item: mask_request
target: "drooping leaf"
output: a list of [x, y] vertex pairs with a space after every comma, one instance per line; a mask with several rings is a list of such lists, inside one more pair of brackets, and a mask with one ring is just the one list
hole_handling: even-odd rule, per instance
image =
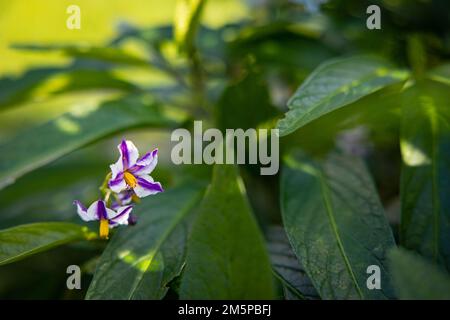
[[88, 59], [117, 64], [121, 64], [133, 66], [149, 66], [149, 61], [144, 58], [135, 55], [117, 47], [103, 47], [87, 46], [65, 45], [51, 45], [29, 44], [17, 44], [12, 47], [16, 49], [35, 51], [60, 51], [71, 57]]
[[445, 84], [429, 81], [425, 81], [410, 88], [405, 94], [403, 101], [401, 135], [400, 143], [403, 162], [402, 168], [401, 187], [402, 212], [400, 232], [400, 238], [402, 245], [408, 249], [414, 250], [431, 259], [435, 262], [443, 265], [450, 271], [450, 199], [449, 195], [450, 181], [450, 92]]
[[388, 253], [394, 287], [397, 294], [400, 299], [416, 300], [450, 300], [450, 275], [436, 265], [434, 265], [422, 257], [414, 253], [398, 248], [397, 248]]
[[312, 283], [303, 267], [296, 257], [286, 236], [285, 232], [281, 226], [273, 226], [267, 231], [268, 248], [273, 268], [283, 287], [284, 294], [286, 299], [320, 299], [320, 298]]
[[238, 38], [229, 44], [229, 51], [233, 59], [241, 59], [251, 54], [256, 60], [260, 67], [273, 70], [274, 68], [283, 70], [287, 73], [291, 74], [300, 73], [304, 77], [322, 62], [331, 58], [337, 54], [331, 48], [327, 47], [322, 41], [318, 41], [317, 37], [311, 37], [300, 32], [296, 32], [291, 24], [277, 21], [268, 25], [258, 26], [236, 30], [240, 32]]
[[3, 108], [6, 106], [24, 101], [29, 98], [32, 92], [39, 84], [55, 74], [61, 71], [61, 68], [50, 68], [43, 68], [31, 69], [27, 71], [22, 75], [18, 77], [5, 77], [0, 79], [0, 107]]
[[[289, 239], [295, 253], [301, 262], [319, 294], [324, 299], [385, 299], [393, 296], [385, 260], [386, 250], [395, 245], [392, 233], [384, 215], [384, 211], [370, 176], [362, 162], [356, 158], [332, 154], [323, 164], [313, 160], [300, 151], [286, 158], [286, 165], [283, 170], [281, 186], [281, 202], [283, 222]], [[369, 290], [366, 285], [366, 281], [369, 276], [366, 272], [369, 265], [377, 265], [381, 270], [381, 290]]]
[[340, 147], [343, 136], [350, 131], [359, 130], [365, 133], [366, 141], [361, 141], [361, 150], [355, 152], [360, 155], [371, 150], [372, 147], [385, 148], [398, 148], [398, 144], [400, 127], [400, 117], [401, 107], [399, 103], [402, 94], [401, 89], [402, 84], [400, 83], [382, 89], [368, 96], [362, 98], [346, 107], [324, 115], [300, 128], [291, 134], [283, 137], [280, 141], [283, 150], [295, 148], [300, 148], [310, 154], [319, 155], [326, 155], [338, 145]]
[[81, 110], [65, 114], [42, 125], [25, 130], [13, 139], [0, 146], [0, 188], [11, 182], [18, 177], [30, 171], [46, 164], [62, 156], [97, 140], [109, 134], [125, 129], [144, 125], [153, 126], [160, 126], [169, 125], [174, 122], [164, 115], [159, 105], [153, 101], [140, 96], [135, 97], [128, 97], [102, 104], [96, 110]]
[[194, 40], [200, 21], [201, 16], [206, 0], [178, 0], [176, 4], [175, 14], [174, 29], [174, 34], [175, 40], [181, 49], [189, 52], [192, 48]]
[[351, 57], [353, 58], [336, 59], [322, 64], [308, 77], [291, 98], [288, 103], [289, 110], [286, 114], [285, 118], [279, 121], [278, 126], [280, 130], [280, 135], [286, 135], [323, 115], [345, 106], [386, 86], [398, 82], [403, 81], [409, 76], [407, 72], [394, 69], [387, 64], [376, 59], [363, 57]]
[[86, 227], [75, 224], [59, 222], [49, 222], [47, 223], [39, 223], [27, 224], [14, 227], [8, 229], [0, 230], [0, 265], [7, 264], [27, 257], [34, 254], [68, 243], [77, 241], [94, 239], [97, 236]]
[[185, 257], [185, 245], [188, 235], [190, 214], [201, 198], [204, 188], [193, 184], [171, 190], [143, 200], [135, 209], [135, 213], [139, 218], [137, 226], [124, 228], [114, 235], [101, 257], [92, 282], [87, 293], [86, 299], [162, 299], [168, 290], [167, 284], [180, 273]]
[[83, 90], [92, 90], [101, 88], [108, 89], [118, 89], [126, 91], [137, 91], [137, 86], [127, 81], [118, 78], [108, 71], [102, 70], [91, 70], [87, 69], [83, 70], [75, 70], [68, 72], [61, 77], [65, 83], [54, 91], [51, 93], [62, 93]]
[[116, 46], [120, 46], [124, 42], [133, 39], [141, 41], [147, 45], [155, 46], [162, 42], [172, 40], [173, 27], [170, 23], [166, 25], [162, 25], [152, 26], [148, 28], [137, 28], [132, 25], [127, 25], [125, 29], [115, 38], [111, 41], [111, 45]]
[[188, 244], [188, 249], [185, 269], [183, 274], [180, 291], [180, 298], [185, 299], [266, 299], [273, 298], [273, 279], [269, 259], [262, 236], [245, 197], [245, 193], [236, 172], [236, 168], [231, 165], [215, 165], [212, 182], [199, 209]]

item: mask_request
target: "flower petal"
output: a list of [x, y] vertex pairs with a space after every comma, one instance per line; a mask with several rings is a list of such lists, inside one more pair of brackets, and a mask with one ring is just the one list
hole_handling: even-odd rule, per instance
[[91, 204], [89, 208], [87, 210], [87, 215], [89, 216], [90, 220], [95, 220], [108, 219], [106, 206], [103, 200], [98, 200]]
[[157, 148], [150, 152], [148, 153], [139, 159], [137, 161], [135, 165], [131, 167], [130, 167], [129, 171], [138, 176], [147, 175], [151, 173], [153, 171], [157, 164], [158, 160], [158, 150]]
[[141, 176], [137, 178], [137, 186], [133, 189], [137, 196], [141, 198], [145, 197], [149, 195], [155, 194], [163, 191], [163, 189], [160, 183], [158, 182], [154, 182], [154, 180], [149, 176]]
[[110, 167], [112, 175], [111, 179], [116, 179], [118, 175], [123, 174], [123, 168], [122, 157], [120, 156], [116, 163], [110, 165]]
[[108, 185], [111, 190], [116, 193], [119, 193], [126, 189], [127, 187], [126, 183], [123, 177], [123, 174], [121, 173], [114, 179], [109, 180]]
[[120, 207], [117, 211], [118, 212], [113, 212], [113, 216], [111, 217], [110, 218], [111, 226], [113, 227], [117, 225], [127, 225], [128, 223], [128, 219], [133, 207], [131, 205], [129, 206]]
[[80, 201], [76, 200], [72, 203], [77, 206], [77, 212], [80, 217], [83, 221], [89, 221], [96, 220], [96, 216], [93, 217], [88, 214], [88, 210], [86, 208]]
[[126, 190], [118, 194], [118, 198], [121, 204], [122, 205], [126, 205], [130, 203], [131, 203], [133, 194], [134, 193], [133, 190]]
[[125, 170], [134, 165], [135, 165], [139, 155], [138, 151], [135, 145], [131, 141], [127, 140], [122, 140], [122, 141], [118, 146], [118, 148], [120, 152], [122, 160], [123, 170]]

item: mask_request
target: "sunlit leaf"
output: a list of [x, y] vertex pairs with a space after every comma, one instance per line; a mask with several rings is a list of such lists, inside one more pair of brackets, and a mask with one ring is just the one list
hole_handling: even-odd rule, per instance
[[137, 91], [137, 86], [125, 80], [120, 79], [108, 70], [97, 70], [94, 68], [89, 69], [85, 66], [79, 65], [72, 65], [67, 67], [53, 68], [38, 68], [29, 70], [17, 77], [12, 77], [8, 76], [0, 79], [0, 109], [5, 109], [12, 106], [19, 106], [23, 103], [34, 98], [37, 91], [43, 91], [39, 93], [51, 94], [62, 93], [85, 90], [104, 89], [112, 89], [128, 91]]
[[135, 207], [134, 214], [138, 215], [139, 219], [136, 226], [124, 228], [114, 235], [101, 257], [92, 282], [87, 293], [86, 299], [162, 299], [168, 290], [167, 284], [179, 274], [184, 263], [185, 245], [188, 235], [190, 214], [200, 200], [204, 189], [194, 184], [164, 192], [156, 196], [145, 199]]
[[255, 128], [263, 122], [271, 119], [278, 115], [278, 111], [271, 103], [267, 84], [260, 74], [251, 73], [241, 80], [226, 87], [218, 102], [217, 111], [217, 119], [220, 129], [243, 128], [241, 129]]
[[149, 66], [149, 61], [144, 58], [138, 56], [130, 53], [120, 48], [114, 47], [77, 46], [75, 45], [51, 45], [29, 44], [17, 44], [12, 47], [18, 49], [34, 51], [60, 51], [69, 56], [76, 58], [92, 59], [110, 63], [130, 65], [133, 66]]
[[69, 72], [61, 77], [64, 83], [51, 93], [59, 93], [85, 90], [106, 89], [118, 89], [126, 91], [136, 91], [137, 87], [133, 84], [127, 81], [118, 78], [108, 71], [92, 70], [84, 69], [86, 70], [76, 70]]
[[24, 74], [19, 77], [5, 77], [0, 79], [0, 109], [6, 106], [24, 101], [29, 98], [33, 90], [41, 83], [50, 77], [57, 73], [61, 71], [61, 68], [51, 67], [47, 68], [40, 68], [28, 70]]
[[185, 50], [190, 51], [193, 45], [195, 35], [200, 22], [200, 20], [203, 8], [207, 0], [178, 0], [176, 5], [175, 14], [174, 29], [174, 33], [175, 41], [177, 42], [181, 49]]
[[236, 168], [231, 165], [215, 165], [213, 176], [213, 180], [201, 205], [189, 239], [187, 257], [180, 290], [180, 298], [187, 299], [267, 299], [274, 297], [273, 280], [269, 259], [262, 236], [248, 204], [242, 184], [238, 178]]
[[[299, 152], [286, 158], [286, 166], [283, 171], [281, 186], [281, 204], [283, 220], [287, 235], [294, 250], [322, 299], [385, 299], [393, 296], [385, 259], [387, 249], [395, 245], [391, 230], [384, 215], [384, 211], [370, 176], [362, 162], [356, 158], [346, 156], [332, 155], [322, 164], [314, 160]], [[381, 290], [369, 290], [366, 285], [366, 281], [369, 276], [366, 272], [369, 265], [378, 265], [381, 270]]]
[[27, 257], [36, 253], [48, 250], [54, 247], [76, 241], [94, 239], [97, 235], [90, 231], [87, 227], [69, 223], [57, 222], [50, 222], [46, 223], [38, 223], [22, 225], [8, 229], [0, 230], [0, 265], [7, 264]]
[[408, 72], [393, 69], [387, 64], [376, 59], [361, 57], [355, 57], [351, 58], [337, 59], [325, 63], [321, 65], [308, 77], [291, 98], [288, 103], [289, 110], [284, 118], [277, 124], [281, 135], [286, 135], [294, 131], [308, 123], [328, 113], [345, 106], [384, 87], [394, 83], [403, 81], [408, 77]]
[[62, 156], [110, 134], [129, 128], [146, 125], [151, 126], [161, 126], [173, 124], [173, 121], [163, 114], [160, 106], [151, 99], [139, 96], [122, 98], [118, 100], [105, 103], [94, 109], [74, 111], [63, 115], [51, 121], [39, 126], [25, 130], [11, 140], [0, 146], [0, 187], [4, 186], [23, 174], [48, 163]]
[[414, 250], [450, 269], [450, 171], [450, 92], [447, 85], [435, 82], [427, 81], [413, 86], [406, 92], [403, 100], [401, 136], [401, 150], [403, 162], [401, 184], [402, 213], [400, 233], [400, 238], [402, 245], [409, 249]]
[[396, 293], [400, 299], [413, 300], [450, 300], [450, 275], [436, 265], [434, 265], [422, 257], [417, 254], [398, 248], [389, 252], [388, 256], [390, 264], [390, 268]]

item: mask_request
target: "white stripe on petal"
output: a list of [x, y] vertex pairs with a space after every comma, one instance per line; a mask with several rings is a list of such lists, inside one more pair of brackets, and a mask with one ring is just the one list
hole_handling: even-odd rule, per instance
[[101, 200], [99, 200], [92, 203], [87, 210], [86, 218], [88, 219], [84, 221], [90, 221], [99, 220], [98, 211], [98, 202]]
[[122, 143], [118, 145], [118, 148], [121, 154], [122, 159], [122, 161], [124, 157], [127, 160], [123, 161], [123, 163], [127, 163], [127, 168], [122, 168], [125, 170], [130, 167], [136, 164], [137, 159], [139, 158], [139, 154], [138, 150], [134, 144], [134, 143], [129, 140], [125, 140], [127, 141], [122, 141]]
[[133, 189], [137, 196], [140, 198], [146, 197], [146, 196], [155, 194], [163, 191], [161, 184], [158, 182], [154, 182], [153, 178], [150, 176], [139, 176], [137, 183], [137, 186]]

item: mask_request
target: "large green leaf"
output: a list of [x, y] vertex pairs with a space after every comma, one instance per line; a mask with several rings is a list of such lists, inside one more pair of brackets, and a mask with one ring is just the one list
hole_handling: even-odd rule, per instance
[[76, 241], [94, 239], [97, 235], [90, 231], [87, 227], [69, 223], [57, 222], [50, 222], [46, 223], [37, 223], [22, 225], [8, 229], [0, 230], [0, 265], [7, 264], [25, 258], [29, 256], [52, 248], [61, 245]]
[[291, 98], [288, 103], [289, 110], [286, 114], [285, 118], [279, 121], [278, 127], [282, 136], [290, 133], [310, 122], [328, 113], [345, 106], [388, 85], [405, 80], [408, 76], [408, 72], [393, 69], [387, 64], [383, 62], [372, 58], [362, 57], [355, 57], [351, 58], [337, 59], [325, 63], [321, 65], [308, 77]]
[[274, 297], [272, 272], [263, 239], [245, 196], [244, 188], [237, 175], [236, 168], [231, 165], [217, 165], [214, 170], [212, 183], [207, 192], [200, 208], [188, 244], [188, 250], [186, 264], [181, 283], [180, 294], [181, 299], [266, 299]]
[[[395, 244], [390, 228], [384, 215], [384, 211], [370, 176], [362, 162], [356, 158], [332, 154], [324, 163], [319, 163], [299, 152], [286, 158], [286, 165], [283, 170], [281, 186], [281, 203], [284, 225], [289, 239], [296, 254], [321, 297], [325, 299], [383, 299], [393, 297], [385, 260], [386, 250]], [[365, 272], [370, 265], [378, 265], [381, 270], [381, 290], [369, 290], [365, 284], [369, 275]]]
[[0, 187], [4, 186], [24, 174], [83, 146], [115, 132], [129, 128], [146, 125], [153, 126], [160, 126], [172, 124], [171, 120], [164, 115], [160, 107], [152, 99], [148, 100], [142, 96], [124, 98], [102, 104], [97, 109], [83, 110], [65, 114], [51, 121], [39, 126], [26, 130], [11, 140], [0, 146]]
[[425, 81], [410, 88], [405, 94], [403, 105], [401, 133], [401, 149], [403, 161], [401, 184], [402, 213], [400, 235], [402, 245], [409, 249], [417, 251], [423, 255], [443, 265], [450, 271], [450, 198], [449, 194], [450, 186], [450, 92], [445, 84], [429, 81]]
[[271, 226], [267, 232], [268, 248], [273, 268], [276, 275], [280, 281], [284, 292], [285, 298], [290, 300], [305, 299], [318, 299], [320, 298], [311, 281], [307, 275], [303, 267], [295, 255], [283, 229], [281, 226]]
[[450, 299], [450, 276], [437, 266], [430, 263], [430, 262], [414, 253], [409, 252], [402, 249], [398, 248], [391, 251], [388, 256], [390, 264], [390, 268], [396, 293], [400, 299], [436, 300], [445, 299]]
[[173, 278], [179, 274], [184, 263], [185, 249], [185, 243], [187, 239], [189, 227], [189, 214], [201, 199], [204, 188], [194, 185], [189, 185], [162, 193], [144, 200], [135, 207], [135, 213], [140, 217], [137, 226], [124, 228], [114, 235], [102, 255], [86, 297], [88, 299], [162, 299], [168, 290], [167, 285]]

